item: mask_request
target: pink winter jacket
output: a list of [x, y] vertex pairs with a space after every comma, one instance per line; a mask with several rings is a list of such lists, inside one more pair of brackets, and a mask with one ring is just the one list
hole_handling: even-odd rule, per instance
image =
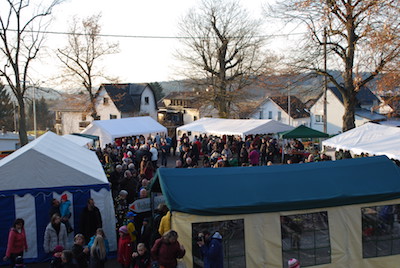
[[7, 248], [6, 252], [6, 256], [9, 258], [12, 253], [19, 253], [24, 251], [28, 249], [27, 244], [26, 238], [25, 231], [23, 228], [20, 234], [15, 228], [11, 228], [9, 234]]

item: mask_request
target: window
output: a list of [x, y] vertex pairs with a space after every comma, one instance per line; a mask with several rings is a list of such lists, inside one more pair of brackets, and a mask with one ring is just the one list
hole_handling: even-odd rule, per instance
[[331, 262], [331, 249], [329, 235], [328, 215], [326, 211], [314, 213], [293, 215], [280, 217], [281, 225], [282, 249], [282, 257], [283, 267], [287, 268], [287, 260], [291, 258], [295, 258], [299, 260], [302, 266], [311, 266], [329, 263]]
[[224, 267], [237, 267], [244, 268], [246, 267], [245, 252], [245, 244], [244, 223], [244, 219], [239, 219], [235, 220], [230, 220], [224, 221], [210, 222], [192, 223], [193, 251], [193, 268], [199, 268], [204, 267], [199, 247], [198, 247], [196, 239], [199, 233], [205, 230], [209, 231], [211, 235], [218, 231], [222, 235], [222, 239], [224, 252]]
[[282, 120], [282, 116], [281, 111], [278, 111], [278, 116], [277, 120], [280, 121]]
[[149, 105], [149, 97], [146, 97], [144, 98], [146, 106], [148, 103]]
[[106, 105], [109, 103], [108, 98], [104, 97], [103, 100], [103, 104]]
[[315, 115], [315, 122], [322, 122], [322, 116], [320, 115]]
[[117, 119], [117, 115], [110, 114], [110, 119]]
[[400, 254], [400, 224], [395, 220], [397, 212], [400, 207], [398, 203], [397, 205], [391, 205], [367, 207], [361, 209], [362, 215], [362, 236], [363, 258], [368, 258]]
[[86, 114], [81, 114], [81, 121], [86, 121], [87, 117], [86, 118]]
[[263, 119], [263, 110], [260, 110], [259, 113], [259, 119]]
[[272, 111], [269, 111], [268, 114], [268, 119], [272, 119]]

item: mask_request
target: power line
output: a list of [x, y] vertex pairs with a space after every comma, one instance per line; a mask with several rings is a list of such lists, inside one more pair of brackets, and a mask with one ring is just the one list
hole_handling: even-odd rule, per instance
[[[213, 37], [189, 36], [161, 36], [151, 35], [147, 36], [143, 35], [125, 35], [105, 34], [98, 34], [97, 36], [103, 37], [122, 38], [148, 39], [206, 39], [211, 38]], [[25, 32], [34, 33], [44, 34], [65, 35], [74, 35], [87, 36], [90, 34], [82, 33], [61, 32], [55, 31], [50, 31], [30, 30], [25, 30]], [[252, 36], [255, 38], [261, 38], [284, 37], [302, 35], [306, 33], [304, 32], [300, 33], [277, 34], [262, 35], [258, 36]], [[244, 36], [234, 36], [230, 38], [242, 38], [246, 36]], [[11, 31], [15, 32], [18, 30], [13, 29], [9, 29], [5, 31]]]

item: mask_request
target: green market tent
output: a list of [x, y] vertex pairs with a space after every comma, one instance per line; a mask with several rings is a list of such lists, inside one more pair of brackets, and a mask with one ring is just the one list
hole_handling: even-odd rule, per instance
[[296, 128], [292, 130], [280, 133], [279, 132], [280, 137], [285, 139], [296, 138], [324, 138], [329, 137], [329, 135], [323, 132], [318, 131], [310, 128], [303, 125], [301, 125]]
[[[195, 267], [197, 249], [192, 237], [197, 228], [213, 228], [227, 226], [224, 241], [244, 250], [242, 258], [232, 257], [229, 262], [243, 261], [241, 267], [254, 268], [286, 268], [288, 258], [297, 257], [304, 266], [303, 258], [318, 259], [328, 254], [329, 262], [317, 266], [322, 268], [376, 268], [397, 267], [399, 258], [398, 251], [394, 252], [389, 256], [379, 257], [363, 257], [364, 247], [363, 224], [364, 212], [389, 205], [400, 206], [400, 172], [398, 167], [385, 156], [289, 165], [250, 167], [178, 169], [159, 168], [151, 188], [153, 192], [162, 191], [167, 204], [171, 211], [171, 228], [179, 233], [179, 241], [187, 250], [183, 260], [187, 267]], [[326, 215], [327, 229], [323, 232], [312, 229], [303, 232], [300, 250], [290, 248], [290, 237], [284, 237], [282, 229], [282, 217], [297, 217], [310, 217], [314, 215]], [[375, 246], [369, 246], [375, 252], [384, 252], [390, 243], [399, 243], [397, 238]], [[229, 242], [233, 230], [241, 234], [233, 241]], [[230, 224], [241, 223], [241, 229], [236, 229]], [[321, 248], [322, 242], [326, 251]]]
[[225, 215], [259, 213], [330, 207], [381, 201], [400, 198], [400, 169], [390, 160], [385, 156], [374, 157], [291, 165], [248, 167], [181, 169], [158, 168], [152, 187], [152, 192], [161, 190], [171, 211], [177, 211], [197, 215]]

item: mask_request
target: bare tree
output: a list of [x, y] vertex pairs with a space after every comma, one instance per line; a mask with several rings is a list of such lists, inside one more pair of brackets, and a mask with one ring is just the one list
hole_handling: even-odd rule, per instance
[[177, 52], [178, 59], [185, 63], [187, 68], [183, 73], [190, 81], [194, 81], [197, 86], [208, 88], [207, 94], [202, 95], [204, 101], [211, 102], [218, 111], [220, 117], [229, 118], [231, 105], [244, 97], [241, 93], [243, 88], [257, 78], [259, 74], [264, 73], [269, 59], [262, 50], [266, 38], [260, 37], [261, 21], [252, 19], [247, 11], [236, 1], [224, 0], [203, 0], [199, 8], [191, 9], [179, 24], [180, 35], [186, 37], [182, 39], [184, 49]]
[[96, 90], [94, 86], [99, 79], [105, 79], [109, 81], [116, 79], [114, 78], [106, 77], [102, 69], [99, 65], [100, 59], [107, 55], [118, 53], [118, 43], [108, 43], [103, 41], [100, 35], [101, 31], [100, 20], [102, 15], [98, 14], [84, 19], [80, 19], [74, 17], [68, 38], [68, 45], [61, 49], [58, 49], [57, 56], [64, 66], [64, 78], [68, 79], [79, 86], [83, 85], [87, 92], [90, 98], [90, 105], [91, 115], [95, 121], [98, 118], [96, 108]]
[[[327, 77], [329, 81], [335, 85], [342, 95], [345, 111], [343, 118], [343, 132], [355, 127], [355, 119], [356, 95], [359, 90], [383, 71], [397, 58], [400, 52], [400, 22], [398, 18], [400, 14], [400, 2], [396, 0], [382, 0], [378, 1], [366, 0], [317, 0], [313, 1], [305, 0], [280, 0], [271, 10], [270, 16], [278, 15], [290, 21], [299, 21], [307, 26], [308, 31], [300, 48], [301, 53], [292, 57], [292, 64], [304, 70], [310, 70]], [[338, 69], [342, 72], [340, 77], [335, 76], [324, 68], [324, 55], [323, 48], [325, 43], [327, 48], [329, 69]], [[324, 29], [326, 29], [327, 41], [323, 41]]]
[[25, 103], [24, 96], [29, 87], [29, 75], [30, 65], [37, 56], [43, 44], [44, 38], [44, 30], [49, 24], [50, 20], [46, 20], [49, 16], [56, 5], [62, 2], [62, 0], [52, 0], [46, 5], [35, 5], [27, 0], [1, 0], [0, 3], [1, 8], [0, 13], [0, 60], [2, 67], [0, 70], [0, 75], [10, 87], [18, 102], [19, 118], [19, 135], [21, 146], [28, 143], [26, 122]]

